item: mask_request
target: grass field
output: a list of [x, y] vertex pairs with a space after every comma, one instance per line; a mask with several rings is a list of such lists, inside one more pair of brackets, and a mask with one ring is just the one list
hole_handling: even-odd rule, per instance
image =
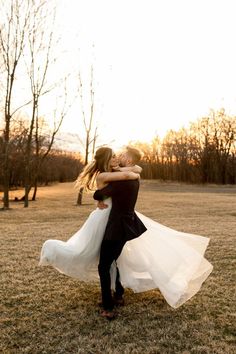
[[[98, 283], [87, 284], [61, 274], [50, 267], [39, 267], [38, 263], [41, 246], [46, 239], [51, 238], [66, 240], [78, 230], [95, 206], [91, 195], [85, 195], [83, 207], [75, 206], [76, 194], [71, 183], [60, 184], [39, 189], [37, 201], [31, 203], [29, 209], [24, 209], [22, 203], [12, 203], [10, 211], [0, 211], [0, 220], [1, 310], [0, 353], [83, 353], [88, 354], [127, 353], [174, 353], [211, 353], [236, 353], [235, 325], [236, 321], [235, 274], [236, 199], [236, 187], [228, 186], [196, 186], [173, 183], [164, 183], [153, 181], [142, 181], [137, 208], [142, 213], [165, 225], [181, 231], [203, 235], [211, 238], [205, 257], [213, 264], [214, 269], [198, 294], [181, 307], [175, 310], [166, 303], [158, 290], [137, 294], [127, 289], [125, 294], [126, 306], [119, 310], [118, 318], [111, 322], [99, 317], [97, 304], [100, 299], [100, 288]], [[12, 192], [12, 198], [23, 193]]]

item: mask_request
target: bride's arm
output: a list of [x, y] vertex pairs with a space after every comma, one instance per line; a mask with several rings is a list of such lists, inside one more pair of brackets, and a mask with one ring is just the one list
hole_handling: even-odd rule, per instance
[[139, 173], [135, 173], [131, 171], [122, 171], [120, 172], [103, 172], [98, 175], [96, 179], [97, 186], [98, 190], [94, 193], [94, 199], [101, 201], [102, 200], [112, 195], [113, 187], [107, 183], [115, 181], [131, 180], [135, 180], [140, 178], [140, 174]]
[[131, 171], [123, 171], [119, 172], [103, 172], [99, 174], [96, 180], [98, 186], [102, 186], [110, 182], [116, 181], [131, 180], [139, 179], [140, 177], [139, 173], [135, 173]]
[[135, 166], [119, 167], [119, 166], [113, 170], [117, 171], [128, 172], [130, 172], [128, 171], [140, 174], [142, 171], [142, 167], [141, 167], [138, 165], [133, 165]]

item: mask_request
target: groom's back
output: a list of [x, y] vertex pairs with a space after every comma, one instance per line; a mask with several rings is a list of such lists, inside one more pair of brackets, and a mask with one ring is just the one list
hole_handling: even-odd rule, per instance
[[134, 211], [135, 206], [138, 194], [139, 186], [139, 180], [129, 180], [127, 181], [120, 181], [112, 182], [111, 185], [113, 191], [112, 196], [112, 208], [110, 213], [109, 218], [105, 232], [104, 239], [107, 240], [122, 240], [127, 241], [135, 238], [139, 236], [146, 231], [146, 228], [142, 222], [138, 217]]
[[127, 180], [123, 181], [119, 181], [111, 182], [112, 188], [113, 188], [112, 199], [112, 210], [113, 212], [117, 212], [123, 214], [130, 213], [134, 212], [134, 210], [137, 199], [139, 188], [139, 180]]

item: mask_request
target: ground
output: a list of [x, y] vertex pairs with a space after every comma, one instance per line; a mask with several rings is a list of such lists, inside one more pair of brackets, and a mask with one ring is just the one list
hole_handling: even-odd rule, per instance
[[[178, 230], [210, 237], [211, 240], [205, 256], [214, 265], [214, 270], [202, 287], [199, 293], [178, 309], [173, 309], [167, 304], [158, 290], [137, 294], [128, 289], [125, 294], [126, 306], [119, 310], [118, 318], [111, 322], [99, 317], [97, 304], [100, 300], [100, 289], [98, 283], [87, 284], [61, 274], [50, 267], [38, 267], [41, 246], [46, 239], [51, 238], [66, 240], [78, 230], [95, 206], [91, 193], [86, 195], [82, 206], [75, 206], [76, 192], [72, 182], [39, 188], [37, 201], [31, 202], [29, 208], [24, 208], [22, 202], [12, 202], [10, 211], [0, 211], [1, 289], [0, 287], [1, 309], [0, 353], [71, 353], [100, 354], [115, 353], [119, 354], [168, 353], [178, 354], [201, 353], [231, 354], [235, 352], [235, 246], [236, 214], [236, 186], [201, 186], [153, 181], [142, 181], [136, 210], [163, 224]], [[11, 198], [22, 195], [22, 191], [12, 191]]]

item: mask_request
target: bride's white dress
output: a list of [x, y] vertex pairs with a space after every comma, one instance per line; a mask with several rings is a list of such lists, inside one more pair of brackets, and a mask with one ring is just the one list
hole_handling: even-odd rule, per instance
[[[213, 268], [211, 264], [204, 258], [205, 251], [209, 242], [209, 238], [177, 231], [162, 225], [141, 214], [136, 212], [139, 217], [145, 225], [147, 229], [141, 236], [126, 243], [117, 262], [120, 274], [120, 280], [124, 287], [130, 288], [135, 292], [141, 292], [153, 289], [158, 288], [170, 306], [177, 308], [198, 292], [202, 284], [211, 272]], [[39, 265], [51, 265], [60, 272], [72, 277], [87, 281], [95, 280], [99, 279], [97, 269], [100, 247], [103, 238], [111, 207], [111, 199], [107, 199], [108, 208], [101, 210], [97, 208], [91, 213], [81, 229], [77, 232], [66, 242], [58, 240], [48, 240], [43, 244]], [[111, 272], [114, 280], [115, 274], [115, 268], [113, 265]]]

